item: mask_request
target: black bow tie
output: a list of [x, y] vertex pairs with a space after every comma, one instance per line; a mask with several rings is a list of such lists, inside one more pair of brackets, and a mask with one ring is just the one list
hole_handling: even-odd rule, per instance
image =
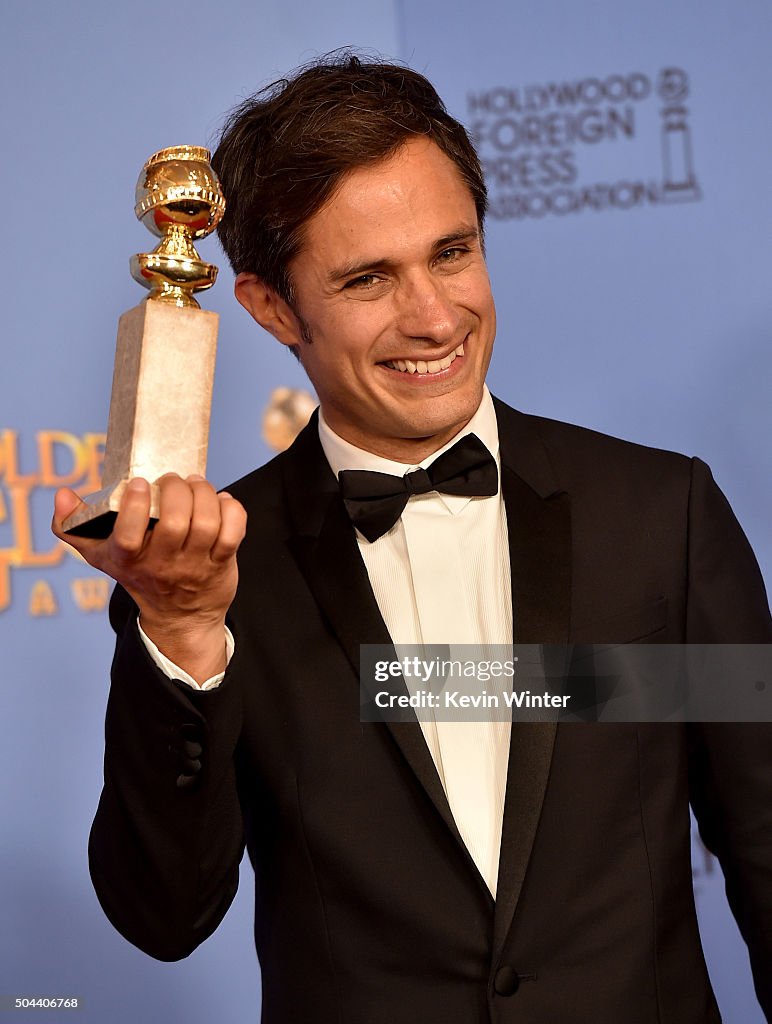
[[492, 496], [498, 492], [498, 471], [495, 461], [488, 450], [475, 434], [468, 434], [435, 460], [428, 468], [415, 470], [401, 477], [373, 471], [348, 470], [340, 472], [338, 479], [345, 505], [354, 526], [371, 542], [390, 530], [400, 517], [411, 495], [436, 491], [448, 494], [470, 496]]

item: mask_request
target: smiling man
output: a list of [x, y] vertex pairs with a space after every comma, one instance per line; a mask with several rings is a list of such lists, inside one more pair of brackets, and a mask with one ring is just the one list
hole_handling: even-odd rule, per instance
[[285, 344], [294, 347], [317, 392], [328, 425], [344, 439], [362, 449], [410, 465], [437, 451], [466, 425], [480, 405], [495, 333], [495, 313], [474, 199], [455, 164], [431, 139], [419, 135], [404, 141], [396, 152], [375, 165], [351, 170], [305, 227], [303, 248], [291, 263], [294, 298], [292, 306], [255, 273], [240, 273], [235, 294], [260, 324]]
[[[246, 102], [227, 123], [215, 160], [229, 202], [220, 237], [237, 274], [236, 295], [254, 319], [297, 355], [317, 390], [321, 407], [291, 449], [218, 496], [204, 479], [162, 478], [160, 519], [150, 532], [147, 482], [131, 485], [108, 541], [73, 541], [88, 560], [118, 580], [110, 615], [118, 637], [107, 717], [105, 783], [90, 841], [92, 879], [106, 914], [128, 939], [160, 960], [185, 957], [215, 929], [234, 896], [245, 841], [256, 876], [255, 940], [262, 971], [264, 1024], [516, 1024], [705, 1024], [720, 1020], [700, 949], [691, 885], [689, 802], [726, 875], [729, 898], [751, 955], [759, 1000], [772, 1015], [769, 963], [772, 958], [772, 745], [768, 726], [422, 722], [362, 724], [358, 680], [360, 644], [640, 642], [762, 643], [772, 633], [763, 585], [748, 543], [704, 463], [517, 412], [491, 398], [484, 384], [497, 325], [482, 246], [486, 191], [476, 153], [427, 80], [409, 69], [344, 56], [316, 63]], [[57, 495], [55, 531], [79, 499], [65, 489]]]

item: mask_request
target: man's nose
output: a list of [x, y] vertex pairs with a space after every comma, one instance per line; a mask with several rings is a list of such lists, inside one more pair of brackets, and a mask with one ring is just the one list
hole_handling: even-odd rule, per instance
[[437, 345], [447, 344], [456, 337], [461, 318], [460, 312], [449, 295], [446, 283], [428, 273], [413, 277], [402, 285], [399, 291], [398, 327], [403, 335], [412, 339], [425, 340]]

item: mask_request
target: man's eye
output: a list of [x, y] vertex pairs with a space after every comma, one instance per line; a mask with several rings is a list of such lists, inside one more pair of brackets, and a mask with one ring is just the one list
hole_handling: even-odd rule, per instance
[[442, 251], [438, 254], [437, 259], [438, 262], [451, 263], [456, 261], [468, 252], [468, 250], [462, 247], [453, 247]]
[[378, 283], [379, 279], [374, 274], [365, 274], [346, 282], [344, 288], [348, 289], [355, 289], [353, 288], [364, 290], [373, 286]]

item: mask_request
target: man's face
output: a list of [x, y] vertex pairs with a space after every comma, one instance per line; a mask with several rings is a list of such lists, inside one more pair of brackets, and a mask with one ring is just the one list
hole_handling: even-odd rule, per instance
[[331, 199], [307, 222], [302, 250], [290, 266], [298, 314], [307, 326], [306, 340], [299, 339], [300, 360], [315, 388], [328, 423], [341, 436], [360, 448], [403, 462], [415, 463], [447, 442], [469, 421], [480, 403], [495, 333], [495, 310], [481, 244], [474, 202], [455, 165], [433, 142], [418, 138], [408, 141], [392, 158], [351, 172]]

